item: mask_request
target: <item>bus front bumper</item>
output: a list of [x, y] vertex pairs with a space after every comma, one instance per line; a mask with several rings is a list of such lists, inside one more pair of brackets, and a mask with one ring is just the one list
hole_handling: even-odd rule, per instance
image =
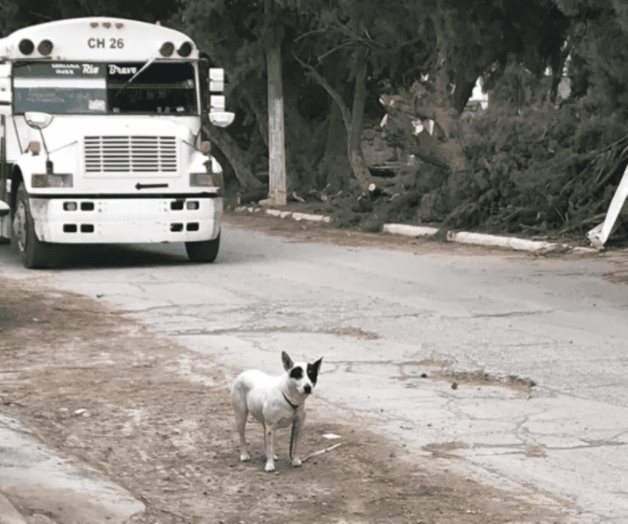
[[80, 197], [30, 198], [30, 207], [38, 239], [43, 242], [66, 244], [115, 243], [149, 243], [203, 241], [216, 238], [220, 232], [220, 228], [223, 204], [222, 198], [215, 195], [187, 195], [180, 197], [166, 195], [153, 198], [134, 198]]

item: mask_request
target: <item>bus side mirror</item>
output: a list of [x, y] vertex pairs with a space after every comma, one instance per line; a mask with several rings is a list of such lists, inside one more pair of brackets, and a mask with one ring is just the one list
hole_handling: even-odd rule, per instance
[[220, 68], [209, 68], [209, 90], [211, 93], [222, 92], [224, 91], [224, 69]]
[[217, 127], [228, 127], [233, 121], [236, 115], [232, 112], [225, 111], [225, 105], [224, 86], [225, 82], [224, 75], [224, 69], [220, 68], [209, 68], [209, 84], [210, 98], [209, 119], [211, 124]]
[[233, 112], [229, 112], [225, 110], [225, 99], [224, 95], [211, 94], [210, 99], [209, 119], [212, 125], [219, 127], [227, 127], [233, 122], [235, 115]]

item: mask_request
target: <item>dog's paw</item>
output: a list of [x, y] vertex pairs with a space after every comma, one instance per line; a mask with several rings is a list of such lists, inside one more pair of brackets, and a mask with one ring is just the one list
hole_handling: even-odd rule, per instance
[[302, 462], [300, 458], [293, 458], [291, 462], [291, 465], [294, 467], [300, 467], [302, 466]]
[[250, 460], [250, 455], [246, 452], [240, 454], [240, 460], [241, 462], [245, 462]]
[[275, 467], [274, 463], [268, 462], [267, 462], [264, 469], [267, 472], [271, 472], [275, 471]]

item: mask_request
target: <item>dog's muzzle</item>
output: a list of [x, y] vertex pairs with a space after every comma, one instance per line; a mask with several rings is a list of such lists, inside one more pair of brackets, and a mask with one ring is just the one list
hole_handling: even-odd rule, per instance
[[304, 386], [304, 393], [306, 394], [310, 394], [312, 391], [312, 386], [308, 384]]

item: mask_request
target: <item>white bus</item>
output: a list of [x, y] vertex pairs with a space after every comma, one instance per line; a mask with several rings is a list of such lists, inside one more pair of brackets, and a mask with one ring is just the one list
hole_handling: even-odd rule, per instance
[[222, 205], [218, 181], [222, 179], [221, 165], [209, 154], [209, 141], [203, 140], [202, 121], [223, 127], [230, 124], [234, 114], [225, 111], [222, 69], [209, 69], [194, 43], [183, 33], [157, 25], [124, 19], [98, 17], [61, 20], [21, 29], [0, 40], [0, 210], [0, 240], [10, 238], [26, 268], [46, 267], [53, 249], [66, 244], [184, 242], [191, 261], [212, 262], [219, 251]]

